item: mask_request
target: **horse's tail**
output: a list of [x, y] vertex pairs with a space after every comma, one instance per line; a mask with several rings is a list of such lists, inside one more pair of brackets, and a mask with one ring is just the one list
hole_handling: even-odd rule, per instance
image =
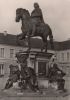
[[49, 32], [49, 36], [51, 47], [52, 50], [54, 50], [54, 44], [52, 31], [50, 27], [48, 28], [50, 28]]

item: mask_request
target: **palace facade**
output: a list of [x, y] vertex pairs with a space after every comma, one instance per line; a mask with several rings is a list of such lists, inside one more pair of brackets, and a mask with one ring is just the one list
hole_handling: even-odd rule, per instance
[[68, 74], [70, 74], [70, 40], [66, 40], [68, 41], [59, 42], [58, 44], [58, 48], [59, 49], [55, 50], [55, 52], [59, 66]]

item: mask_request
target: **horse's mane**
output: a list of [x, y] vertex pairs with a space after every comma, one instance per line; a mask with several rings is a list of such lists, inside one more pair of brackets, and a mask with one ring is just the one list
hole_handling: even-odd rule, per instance
[[22, 11], [29, 16], [30, 16], [30, 14], [28, 10], [21, 8], [17, 8], [16, 12], [20, 11], [18, 12]]

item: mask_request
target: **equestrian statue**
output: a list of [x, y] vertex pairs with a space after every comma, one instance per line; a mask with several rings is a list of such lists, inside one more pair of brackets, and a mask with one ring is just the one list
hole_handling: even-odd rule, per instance
[[48, 36], [49, 36], [51, 47], [51, 49], [54, 49], [53, 40], [52, 30], [51, 29], [47, 23], [46, 25], [43, 19], [42, 10], [40, 8], [38, 3], [34, 3], [34, 9], [31, 14], [31, 16], [28, 10], [21, 8], [17, 8], [16, 13], [16, 22], [19, 22], [21, 19], [22, 24], [21, 31], [22, 29], [22, 33], [18, 35], [17, 34], [17, 39], [20, 40], [25, 39], [27, 35], [28, 39], [28, 46], [30, 50], [31, 48], [30, 41], [30, 37], [40, 36], [41, 37], [43, 41], [43, 45], [41, 49], [42, 52], [45, 48], [45, 52], [47, 52], [47, 40]]

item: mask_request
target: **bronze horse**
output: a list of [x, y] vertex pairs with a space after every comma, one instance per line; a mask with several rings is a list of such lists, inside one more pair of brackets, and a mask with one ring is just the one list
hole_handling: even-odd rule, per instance
[[42, 23], [40, 23], [40, 25], [36, 27], [36, 30], [34, 36], [31, 36], [33, 28], [33, 24], [32, 19], [28, 10], [20, 8], [19, 7], [16, 11], [16, 22], [19, 22], [21, 20], [22, 21], [22, 25], [21, 30], [22, 30], [22, 34], [18, 35], [17, 37], [20, 39], [25, 39], [26, 36], [28, 36], [28, 44], [29, 48], [31, 48], [30, 41], [30, 37], [39, 36], [42, 38], [43, 42], [43, 48], [42, 46], [41, 50], [42, 52], [45, 48], [45, 52], [47, 52], [47, 37], [49, 36], [51, 47], [51, 49], [54, 49], [53, 40], [52, 30], [51, 29], [48, 24]]

